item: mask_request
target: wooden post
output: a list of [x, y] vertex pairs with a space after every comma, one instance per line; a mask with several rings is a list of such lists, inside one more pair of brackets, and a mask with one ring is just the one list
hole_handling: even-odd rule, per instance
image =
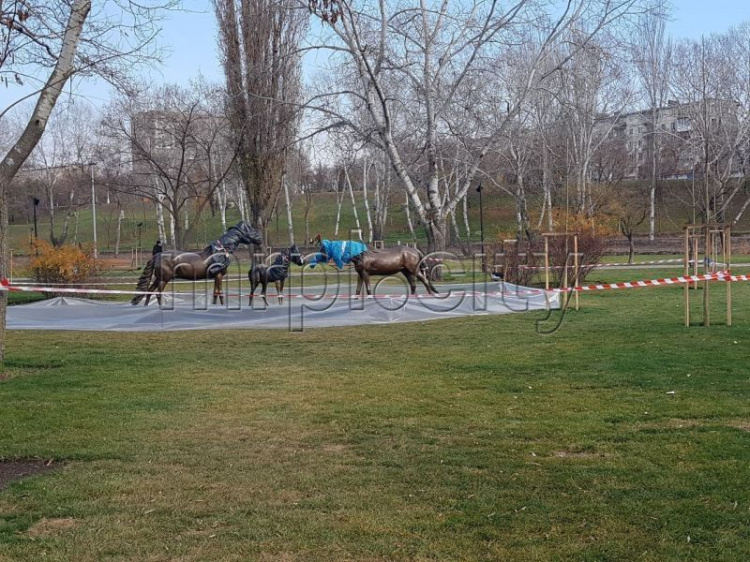
[[[722, 234], [723, 240], [725, 270], [731, 275], [731, 225], [725, 227]], [[727, 278], [726, 281], [726, 304], [727, 308], [726, 317], [726, 326], [732, 326], [732, 284], [731, 279]]]
[[[567, 292], [569, 287], [568, 286], [568, 263], [567, 259], [569, 255], [568, 237], [566, 235], [564, 249], [565, 247], [564, 256], [562, 276], [562, 286]], [[570, 295], [566, 295], [566, 297], [563, 302], [564, 302], [563, 310], [566, 310], [570, 300]]]
[[[700, 267], [698, 264], [698, 246], [700, 238], [695, 232], [695, 229], [691, 229], [693, 237], [693, 275], [698, 275], [700, 272], [698, 268]], [[693, 289], [697, 291], [698, 289], [698, 281], [693, 281]]]
[[[577, 234], [574, 234], [574, 287], [577, 287], [579, 284], [579, 278], [578, 243], [578, 239]], [[579, 295], [578, 291], [575, 291], [575, 309], [579, 311]]]
[[[690, 227], [686, 226], [684, 230], [684, 275], [687, 277], [690, 273]], [[685, 322], [686, 327], [690, 327], [690, 309], [689, 300], [690, 282], [684, 284], [684, 300]]]
[[[709, 274], [709, 268], [708, 259], [710, 255], [711, 241], [711, 237], [713, 236], [713, 232], [709, 226], [704, 226], [703, 231], [705, 247], [704, 252], [704, 274]], [[703, 306], [704, 316], [703, 325], [707, 327], [710, 326], [710, 310], [709, 287], [709, 280], [704, 280]]]
[[544, 257], [545, 271], [545, 290], [549, 291], [549, 238], [545, 236], [544, 239], [544, 251], [545, 259]]

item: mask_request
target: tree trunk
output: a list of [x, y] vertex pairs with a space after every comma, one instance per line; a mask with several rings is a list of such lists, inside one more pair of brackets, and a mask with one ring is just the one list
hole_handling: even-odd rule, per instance
[[[121, 237], [121, 229], [122, 221], [124, 218], [124, 212], [121, 208], [118, 214], [116, 237], [115, 252], [115, 258], [118, 258], [119, 256]], [[121, 206], [118, 202], [118, 208]]]
[[179, 228], [179, 220], [175, 217], [174, 210], [170, 214], [170, 241], [173, 249], [177, 249], [178, 240], [177, 235]]
[[406, 201], [404, 206], [407, 224], [410, 233], [412, 238], [412, 240], [416, 240], [416, 236], [413, 225], [411, 217], [410, 208], [410, 201], [409, 196], [410, 195], [406, 194]]
[[344, 167], [345, 178], [348, 185], [354, 215], [356, 227], [361, 239], [361, 226], [359, 218], [358, 213], [355, 197], [353, 191], [353, 187], [348, 174], [348, 168]]
[[651, 183], [649, 193], [649, 240], [654, 240], [656, 226], [655, 222], [656, 214], [656, 200], [658, 169], [658, 144], [657, 125], [656, 121], [657, 117], [657, 108], [652, 105], [651, 114], [652, 137], [651, 142], [652, 147], [651, 176]]
[[228, 200], [228, 194], [226, 186], [226, 178], [222, 179], [220, 187], [218, 191], [219, 208], [222, 227], [224, 231], [228, 231], [227, 224], [226, 212]]
[[446, 252], [448, 235], [447, 222], [444, 216], [439, 215], [434, 218], [430, 219], [425, 226], [425, 230], [427, 235], [428, 252]]
[[634, 255], [634, 236], [632, 231], [627, 237], [628, 241], [629, 248], [628, 259], [628, 264], [632, 264], [633, 263]]
[[309, 219], [309, 215], [311, 208], [311, 203], [312, 195], [310, 191], [308, 186], [304, 193], [305, 203], [304, 219], [305, 225], [305, 239], [307, 244], [311, 239], [309, 225], [310, 227]]
[[286, 171], [282, 176], [282, 181], [285, 198], [287, 215], [288, 227], [289, 241], [290, 245], [294, 245], [294, 235], [293, 224], [292, 209], [288, 187], [288, 184], [286, 180]]
[[372, 244], [373, 238], [373, 223], [369, 204], [367, 187], [368, 171], [367, 159], [365, 157], [363, 167], [363, 195], [369, 232], [368, 242]]
[[[0, 280], [9, 276], [8, 217], [7, 189], [11, 181], [41, 139], [54, 106], [74, 68], [74, 60], [84, 23], [92, 6], [90, 0], [74, 0], [62, 42], [61, 50], [49, 79], [43, 87], [27, 125], [20, 137], [5, 156], [0, 164]], [[7, 292], [3, 291], [0, 295], [0, 365], [4, 360], [7, 301]]]
[[166, 243], [167, 239], [164, 218], [163, 199], [164, 199], [163, 195], [158, 195], [158, 200], [156, 204], [156, 209], [157, 225], [158, 235], [159, 239]]
[[341, 211], [344, 195], [343, 189], [341, 192], [337, 191], [337, 209], [335, 226], [333, 238], [336, 239], [338, 238], [338, 235], [340, 223]]

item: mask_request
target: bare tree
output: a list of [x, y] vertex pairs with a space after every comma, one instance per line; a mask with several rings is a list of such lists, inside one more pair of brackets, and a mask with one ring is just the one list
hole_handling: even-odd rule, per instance
[[644, 14], [639, 18], [633, 43], [633, 55], [636, 71], [649, 106], [649, 135], [647, 139], [648, 154], [650, 158], [649, 169], [650, 182], [649, 199], [649, 239], [653, 240], [655, 236], [656, 201], [657, 184], [660, 173], [661, 138], [664, 132], [659, 127], [659, 110], [666, 105], [669, 93], [672, 57], [672, 40], [666, 36], [665, 27], [669, 9], [669, 5], [666, 0], [654, 0], [654, 10]]
[[[327, 127], [342, 127], [385, 150], [421, 224], [425, 228], [430, 249], [445, 249], [447, 218], [472, 185], [485, 155], [500, 140], [508, 125], [518, 115], [529, 93], [548, 77], [547, 61], [570, 28], [584, 29], [577, 47], [555, 65], [563, 66], [598, 33], [635, 9], [638, 0], [570, 0], [560, 13], [553, 15], [544, 1], [520, 0], [503, 10], [498, 2], [450, 2], [446, 0], [405, 4], [383, 0], [377, 3], [353, 3], [343, 0], [314, 0], [299, 3], [307, 5], [324, 21], [330, 23], [316, 47], [329, 49], [336, 68], [327, 75], [341, 77], [329, 92], [319, 92], [308, 105], [327, 118]], [[440, 198], [439, 146], [446, 131], [461, 141], [472, 156], [460, 190], [446, 199]], [[526, 81], [511, 89], [505, 86], [504, 77], [512, 71], [520, 75], [517, 64], [523, 64]], [[421, 159], [409, 158], [409, 150], [419, 146]]]
[[253, 223], [265, 231], [282, 184], [281, 177], [284, 172], [286, 151], [293, 142], [296, 134], [297, 110], [300, 93], [299, 43], [305, 28], [306, 19], [294, 0], [213, 0], [219, 27], [219, 42], [222, 53], [228, 93], [227, 107], [229, 122], [239, 147], [238, 160], [239, 173], [247, 195]]
[[[750, 134], [750, 95], [748, 81], [749, 73], [744, 67], [750, 63], [748, 47], [750, 40], [750, 26], [746, 25], [727, 35], [714, 35], [696, 40], [685, 40], [677, 45], [673, 91], [681, 102], [679, 123], [685, 145], [684, 158], [691, 162], [692, 173], [699, 179], [702, 193], [700, 198], [696, 198], [705, 222], [723, 221], [729, 205], [740, 191], [742, 182], [736, 182], [736, 176], [742, 174], [744, 157], [747, 151]], [[737, 66], [735, 57], [744, 58], [743, 63]], [[747, 206], [743, 206], [737, 220]]]
[[564, 46], [562, 56], [571, 48], [575, 50], [569, 65], [557, 75], [561, 83], [560, 92], [569, 143], [569, 151], [576, 192], [576, 200], [579, 212], [591, 216], [595, 211], [589, 186], [592, 176], [592, 170], [597, 153], [611, 136], [619, 118], [632, 100], [632, 90], [628, 87], [622, 63], [616, 55], [617, 41], [613, 37], [603, 34], [598, 37], [599, 41], [588, 40], [583, 46], [584, 37], [576, 30], [570, 34], [568, 43]]
[[[40, 74], [47, 77], [37, 90], [24, 98], [37, 98], [28, 116], [27, 124], [0, 161], [0, 277], [7, 277], [8, 251], [7, 229], [8, 221], [7, 190], [12, 180], [42, 137], [53, 109], [68, 79], [74, 75], [98, 74], [114, 82], [120, 82], [141, 63], [153, 60], [157, 53], [150, 49], [157, 31], [155, 24], [158, 9], [171, 4], [171, 0], [148, 0], [138, 3], [121, 0], [106, 1], [91, 15], [91, 0], [70, 0], [64, 3], [41, 0], [12, 0], [0, 6], [0, 77], [7, 83], [22, 83], [26, 80], [32, 81]], [[5, 292], [0, 297], [0, 361], [4, 356], [4, 336], [7, 300]], [[0, 107], [0, 120], [10, 110]]]
[[[46, 131], [36, 148], [32, 153], [29, 162], [37, 170], [33, 173], [44, 181], [46, 198], [50, 222], [49, 240], [55, 247], [66, 243], [70, 222], [85, 199], [80, 196], [82, 182], [88, 186], [85, 176], [89, 169], [88, 165], [92, 160], [96, 151], [95, 114], [90, 104], [78, 102], [58, 105], [52, 114]], [[56, 213], [63, 200], [64, 216], [62, 228], [59, 232], [56, 226]]]
[[[106, 113], [101, 125], [109, 136], [120, 140], [112, 144], [127, 148], [131, 154], [132, 173], [120, 180], [119, 190], [153, 200], [158, 210], [163, 208], [170, 219], [169, 238], [173, 247], [184, 247], [200, 216], [228, 175], [235, 160], [236, 149], [224, 135], [228, 128], [223, 118], [212, 113], [206, 95], [206, 86], [196, 82], [189, 90], [176, 86], [164, 86], [151, 95], [127, 96], [113, 104]], [[194, 218], [192, 222], [187, 219], [192, 214]]]

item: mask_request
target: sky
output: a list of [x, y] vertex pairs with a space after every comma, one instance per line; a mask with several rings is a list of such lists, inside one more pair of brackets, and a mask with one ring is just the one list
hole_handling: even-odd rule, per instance
[[[172, 12], [162, 24], [160, 43], [168, 52], [162, 65], [151, 71], [147, 79], [155, 83], [176, 83], [187, 84], [190, 79], [202, 74], [208, 81], [222, 83], [223, 79], [216, 37], [216, 23], [210, 0], [183, 0], [184, 10]], [[750, 19], [750, 0], [672, 0], [673, 8], [672, 18], [668, 25], [668, 32], [677, 39], [694, 37], [724, 31], [731, 26]], [[66, 88], [66, 94], [85, 98], [95, 105], [104, 105], [111, 95], [110, 85], [100, 81], [78, 79]], [[16, 86], [0, 87], [0, 111], [22, 95], [23, 89]]]

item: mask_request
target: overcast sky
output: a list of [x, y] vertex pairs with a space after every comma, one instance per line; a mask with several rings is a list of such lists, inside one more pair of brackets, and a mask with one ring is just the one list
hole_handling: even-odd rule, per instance
[[[150, 72], [148, 79], [156, 83], [185, 83], [200, 74], [212, 82], [224, 82], [219, 62], [216, 38], [216, 22], [209, 0], [184, 0], [185, 11], [173, 12], [164, 23], [160, 43], [169, 51], [164, 64]], [[725, 30], [729, 27], [750, 19], [750, 0], [672, 0], [674, 8], [672, 19], [667, 28], [674, 38], [696, 37]], [[97, 106], [106, 102], [110, 95], [110, 88], [107, 84], [90, 80], [77, 79], [66, 88], [66, 92], [72, 91], [74, 95], [84, 96]], [[4, 108], [22, 95], [22, 89], [16, 86], [0, 87], [0, 108]]]

